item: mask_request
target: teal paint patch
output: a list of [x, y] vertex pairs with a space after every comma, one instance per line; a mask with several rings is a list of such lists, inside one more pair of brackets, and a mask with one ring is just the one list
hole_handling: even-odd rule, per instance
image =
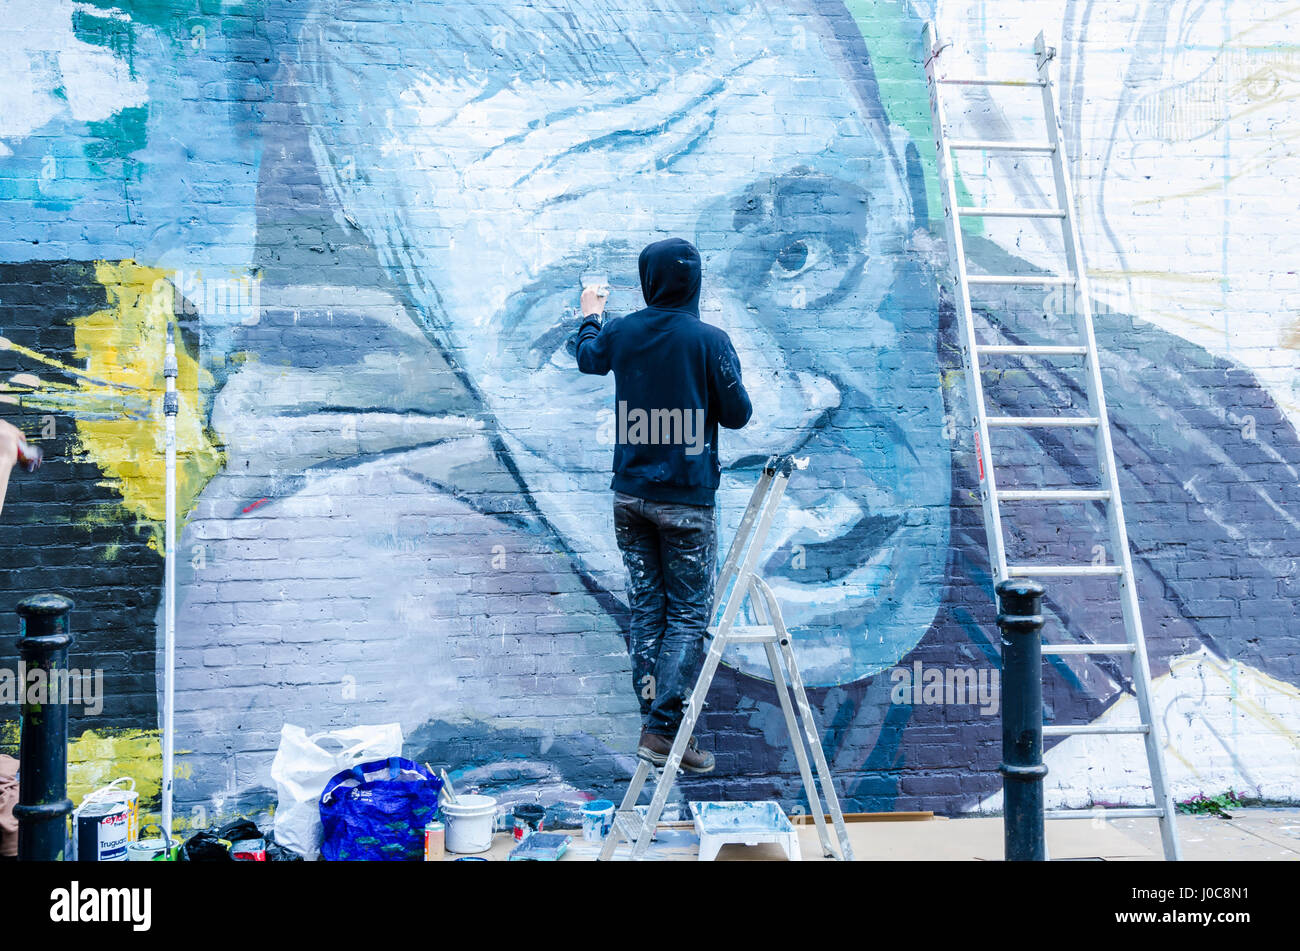
[[146, 105], [122, 109], [107, 120], [88, 123], [89, 138], [84, 148], [87, 159], [102, 171], [106, 171], [101, 164], [116, 161], [123, 161], [126, 167], [121, 170], [133, 178], [139, 163], [131, 155], [143, 148], [147, 140], [148, 111]]
[[[79, 40], [90, 45], [100, 46], [111, 51], [116, 56], [124, 60], [130, 67], [133, 62], [135, 43], [133, 24], [119, 14], [100, 15], [87, 9], [74, 9], [71, 19], [73, 32]], [[133, 67], [130, 75], [135, 78]]]

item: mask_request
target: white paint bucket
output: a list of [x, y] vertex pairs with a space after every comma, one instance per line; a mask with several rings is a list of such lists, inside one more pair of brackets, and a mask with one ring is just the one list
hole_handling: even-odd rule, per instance
[[491, 846], [497, 799], [482, 795], [458, 795], [454, 801], [441, 803], [440, 809], [446, 824], [446, 851], [457, 853], [475, 853], [487, 851]]

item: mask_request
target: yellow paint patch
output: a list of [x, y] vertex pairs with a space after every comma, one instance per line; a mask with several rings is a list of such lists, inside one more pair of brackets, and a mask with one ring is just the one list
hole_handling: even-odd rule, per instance
[[[121, 493], [124, 508], [149, 524], [153, 534], [151, 546], [159, 550], [165, 516], [165, 443], [162, 408], [164, 344], [167, 325], [174, 322], [174, 290], [167, 271], [127, 262], [97, 262], [95, 275], [107, 292], [108, 305], [106, 309], [74, 319], [76, 356], [85, 362], [86, 374], [116, 386], [134, 387], [152, 408], [151, 418], [86, 419], [78, 421], [78, 445], [108, 477], [106, 484]], [[177, 343], [179, 411], [176, 419], [177, 471], [177, 509], [182, 516], [189, 511], [202, 488], [223, 465], [222, 454], [210, 440], [201, 411], [200, 394], [211, 389], [213, 379], [187, 350], [177, 329]], [[96, 384], [82, 380], [80, 385], [90, 391]]]
[[161, 791], [162, 764], [160, 730], [124, 730], [120, 731], [87, 731], [68, 745], [68, 796], [76, 805], [88, 793], [124, 776], [133, 778], [142, 805], [159, 799]]
[[[88, 731], [68, 746], [68, 796], [76, 806], [86, 794], [122, 777], [133, 778], [139, 798], [141, 831], [160, 823], [162, 765], [161, 730], [130, 730]], [[173, 816], [172, 833], [181, 836], [208, 824], [205, 812], [203, 821], [196, 822], [196, 815], [180, 813]], [[185, 750], [177, 750], [173, 773], [175, 779], [189, 779], [193, 766], [184, 760]], [[146, 836], [156, 833], [148, 829]]]
[[[68, 794], [75, 806], [89, 792], [125, 775], [134, 779], [142, 806], [157, 803], [160, 797], [162, 764], [160, 730], [87, 730], [68, 744]], [[0, 722], [0, 751], [16, 757], [19, 752], [20, 722], [16, 719]], [[178, 762], [177, 775], [181, 772]]]

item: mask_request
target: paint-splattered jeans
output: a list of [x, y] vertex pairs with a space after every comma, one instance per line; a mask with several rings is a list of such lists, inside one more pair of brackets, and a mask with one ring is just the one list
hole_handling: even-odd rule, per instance
[[629, 601], [631, 613], [630, 651], [634, 684], [639, 700], [644, 730], [657, 734], [674, 736], [702, 663], [712, 603], [717, 546], [715, 507], [653, 502], [615, 492], [614, 513], [616, 539], [629, 575]]

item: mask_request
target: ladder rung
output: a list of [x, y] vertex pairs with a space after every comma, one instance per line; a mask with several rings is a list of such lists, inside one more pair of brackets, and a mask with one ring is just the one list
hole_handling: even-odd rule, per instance
[[967, 78], [941, 78], [937, 80], [940, 84], [951, 85], [996, 86], [1041, 88], [1045, 85], [1041, 80], [1019, 79], [1000, 79], [981, 77], [971, 77]]
[[1062, 809], [1044, 810], [1045, 819], [1090, 819], [1103, 818], [1108, 820], [1126, 818], [1164, 818], [1164, 810], [1157, 807], [1096, 807], [1092, 809]]
[[[738, 643], [760, 643], [775, 642], [778, 638], [775, 627], [768, 625], [755, 625], [751, 626], [733, 625], [727, 639], [727, 644]], [[710, 636], [716, 636], [717, 628], [710, 628]]]
[[1100, 735], [1121, 734], [1146, 734], [1150, 732], [1150, 727], [1144, 724], [1126, 725], [1111, 725], [1080, 724], [1076, 725], [1056, 725], [1043, 727], [1043, 736], [1066, 736], [1080, 734]]
[[1085, 417], [1058, 416], [1054, 417], [987, 417], [986, 422], [989, 427], [1043, 428], [1054, 427], [1081, 427], [1085, 428], [1096, 427], [1099, 422], [1098, 417]]
[[1053, 576], [1067, 577], [1072, 576], [1119, 576], [1123, 574], [1123, 569], [1119, 566], [1066, 565], [1062, 566], [1044, 565], [1007, 565], [1007, 576], [1020, 577]]
[[1101, 501], [1110, 499], [1110, 492], [1103, 490], [1091, 490], [1057, 489], [1038, 490], [1009, 489], [997, 491], [998, 500], [1084, 501]]
[[979, 354], [1042, 355], [1087, 355], [1089, 349], [1085, 346], [992, 345], [977, 345], [976, 349]]
[[1067, 276], [1023, 274], [1025, 275], [968, 275], [967, 280], [969, 284], [995, 285], [1072, 286], [1076, 283], [1075, 278]]
[[1133, 654], [1136, 649], [1134, 645], [1126, 643], [1112, 644], [1043, 644], [1040, 651], [1044, 655], [1083, 655], [1122, 653]]
[[960, 216], [973, 217], [1012, 217], [1035, 218], [1066, 218], [1066, 213], [1063, 209], [1051, 208], [986, 207], [974, 206], [959, 206], [957, 210]]
[[1044, 142], [1025, 140], [949, 140], [948, 145], [950, 150], [957, 150], [1020, 151], [1051, 154], [1055, 151], [1055, 146], [1048, 142]]

